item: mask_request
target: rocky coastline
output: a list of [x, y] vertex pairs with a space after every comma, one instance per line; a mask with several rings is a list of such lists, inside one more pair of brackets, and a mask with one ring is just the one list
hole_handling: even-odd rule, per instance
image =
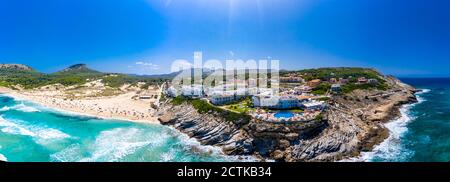
[[417, 90], [393, 77], [385, 77], [386, 82], [389, 86], [388, 90], [383, 91], [377, 90], [356, 90], [349, 94], [334, 96], [329, 100], [329, 107], [321, 120], [312, 121], [305, 123], [269, 123], [252, 119], [248, 121], [241, 120], [232, 122], [228, 121], [213, 111], [206, 113], [199, 113], [192, 105], [185, 103], [178, 105], [174, 105], [167, 101], [162, 102], [157, 112], [158, 118], [161, 124], [171, 126], [197, 140], [204, 145], [211, 145], [221, 147], [224, 153], [228, 155], [252, 155], [262, 160], [271, 159], [278, 161], [294, 162], [307, 161], [336, 161], [357, 156], [362, 152], [372, 150], [374, 146], [380, 143], [389, 136], [389, 131], [383, 124], [401, 116], [399, 110], [402, 105], [417, 102], [415, 95]]

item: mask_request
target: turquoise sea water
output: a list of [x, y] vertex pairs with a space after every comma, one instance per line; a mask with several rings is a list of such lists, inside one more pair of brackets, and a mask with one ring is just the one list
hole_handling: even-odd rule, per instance
[[125, 121], [107, 120], [61, 112], [40, 106], [30, 102], [0, 95], [0, 160], [15, 161], [227, 161], [233, 159], [223, 156], [217, 148], [212, 147], [200, 146], [198, 142], [168, 127], [156, 124], [142, 124]]
[[378, 146], [371, 152], [364, 153], [362, 157], [368, 161], [397, 161], [416, 162], [435, 161], [446, 162], [450, 161], [450, 78], [406, 78], [401, 80], [420, 89], [424, 89], [424, 91], [417, 94], [419, 103], [406, 106], [401, 109], [402, 117], [386, 125], [391, 131], [391, 135], [388, 139]]

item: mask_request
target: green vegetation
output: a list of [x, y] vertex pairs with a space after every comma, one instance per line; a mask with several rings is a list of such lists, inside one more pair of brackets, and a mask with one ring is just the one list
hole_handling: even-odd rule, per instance
[[373, 84], [360, 84], [350, 83], [342, 86], [342, 92], [345, 93], [349, 93], [353, 91], [358, 89], [365, 90], [375, 89], [382, 90], [387, 90], [388, 88], [387, 84], [384, 83], [375, 85]]
[[[309, 69], [298, 71], [290, 71], [281, 73], [281, 75], [285, 75], [295, 73], [301, 75], [306, 81], [310, 81], [315, 79], [319, 79], [323, 81], [328, 81], [332, 78], [338, 79], [340, 78], [347, 79], [348, 83], [342, 85], [342, 93], [349, 93], [356, 89], [360, 89], [364, 90], [371, 89], [385, 90], [388, 89], [388, 86], [380, 73], [373, 69], [365, 68], [360, 68], [342, 67], [340, 68], [327, 68]], [[322, 83], [317, 87], [313, 89], [312, 93], [319, 95], [325, 94], [330, 88], [332, 84], [326, 83]], [[358, 78], [363, 77], [367, 79], [375, 79], [379, 82], [376, 84], [358, 84]]]
[[49, 80], [47, 76], [41, 73], [37, 72], [33, 70], [26, 70], [7, 68], [4, 68], [0, 69], [0, 77], [1, 85], [4, 86], [10, 87], [14, 85], [21, 85], [26, 88], [31, 88], [44, 85], [43, 83], [48, 81]]
[[315, 118], [315, 120], [320, 121], [324, 120], [324, 116], [323, 113], [318, 114]]
[[253, 104], [253, 103], [250, 97], [246, 97], [242, 99], [241, 99], [237, 102], [230, 104], [226, 106], [225, 107], [230, 110], [239, 113], [247, 113], [252, 110], [255, 110], [252, 108]]
[[161, 93], [160, 98], [160, 102], [163, 102], [167, 100], [167, 96], [163, 93]]
[[38, 72], [34, 70], [30, 70], [11, 68], [0, 68], [0, 86], [11, 87], [16, 85], [20, 85], [26, 89], [30, 89], [52, 84], [61, 84], [65, 86], [77, 85], [81, 85], [89, 81], [101, 79], [104, 84], [111, 87], [116, 88], [120, 87], [124, 84], [134, 84], [138, 82], [144, 82], [146, 87], [152, 84], [158, 84], [168, 80], [167, 78], [163, 78], [139, 76], [135, 76], [123, 74], [114, 74], [104, 73], [89, 69], [83, 64], [78, 64], [70, 67], [61, 71], [50, 74], [46, 74]]
[[190, 99], [186, 97], [182, 96], [178, 96], [174, 98], [171, 100], [171, 103], [174, 105], [180, 105], [184, 103], [185, 102], [189, 101]]
[[360, 77], [364, 77], [368, 79], [376, 79], [381, 82], [385, 81], [381, 78], [381, 77], [380, 73], [372, 69], [364, 68], [357, 68], [344, 67], [340, 68], [326, 68], [310, 69], [302, 70], [295, 73], [300, 73], [306, 81], [309, 81], [315, 79], [328, 80], [332, 78], [350, 78], [349, 82], [356, 82], [357, 78]]
[[328, 101], [331, 99], [328, 97], [321, 97], [319, 98], [315, 99], [318, 101]]
[[290, 111], [290, 112], [297, 113], [302, 113], [305, 111], [302, 109], [293, 109], [291, 110]]
[[[250, 121], [251, 117], [248, 115], [244, 113], [237, 113], [228, 111], [218, 107], [212, 105], [206, 101], [204, 100], [197, 99], [193, 99], [186, 97], [180, 96], [176, 96], [178, 97], [173, 98], [171, 102], [174, 105], [180, 105], [186, 102], [191, 104], [199, 113], [205, 113], [214, 112], [218, 114], [226, 120], [231, 122], [244, 121], [244, 123], [248, 123]], [[240, 123], [235, 123], [238, 124], [243, 124], [242, 122]]]
[[318, 95], [323, 95], [327, 93], [331, 86], [331, 84], [327, 83], [321, 83], [321, 84], [314, 88], [313, 87], [312, 93]]
[[220, 108], [214, 106], [203, 100], [196, 99], [191, 102], [194, 108], [200, 113], [206, 113], [211, 111], [215, 112], [219, 114], [228, 121], [229, 121], [233, 122], [238, 121], [241, 119], [248, 122], [250, 120], [250, 116], [247, 115], [243, 113], [238, 113], [230, 112]]

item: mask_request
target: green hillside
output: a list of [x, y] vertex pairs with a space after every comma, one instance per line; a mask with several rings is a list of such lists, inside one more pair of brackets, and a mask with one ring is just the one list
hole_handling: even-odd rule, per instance
[[[304, 81], [310, 81], [315, 79], [319, 79], [323, 81], [318, 87], [314, 88], [313, 93], [322, 94], [326, 92], [330, 88], [331, 84], [326, 81], [330, 81], [333, 78], [338, 80], [341, 78], [347, 80], [347, 84], [342, 85], [342, 89], [344, 93], [349, 93], [355, 90], [360, 89], [364, 90], [371, 89], [385, 90], [388, 89], [388, 85], [387, 85], [383, 75], [379, 72], [374, 69], [369, 68], [347, 67], [338, 67], [334, 68], [326, 68], [308, 69], [296, 71], [285, 71], [279, 74], [282, 76], [296, 74], [300, 76], [306, 80]], [[379, 82], [376, 84], [357, 84], [358, 78], [362, 77], [369, 79], [375, 79]]]
[[26, 89], [30, 89], [42, 86], [59, 83], [66, 86], [83, 84], [89, 81], [102, 79], [102, 82], [111, 87], [119, 87], [125, 84], [135, 84], [139, 82], [146, 82], [145, 86], [164, 82], [167, 79], [157, 78], [152, 78], [141, 76], [123, 74], [107, 73], [103, 73], [89, 68], [84, 64], [79, 64], [73, 65], [63, 70], [54, 73], [48, 74], [41, 73], [25, 65], [11, 64], [0, 64], [0, 86], [11, 87], [16, 86], [20, 86]]

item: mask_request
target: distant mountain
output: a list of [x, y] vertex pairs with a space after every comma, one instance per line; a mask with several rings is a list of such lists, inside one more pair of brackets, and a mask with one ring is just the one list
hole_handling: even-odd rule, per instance
[[20, 64], [0, 64], [0, 69], [9, 69], [18, 70], [29, 71], [33, 71], [34, 69], [26, 65]]
[[174, 73], [162, 74], [146, 75], [129, 74], [127, 75], [132, 76], [139, 77], [152, 78], [156, 78], [169, 79], [173, 78], [179, 74], [181, 72], [172, 72]]
[[74, 85], [80, 85], [92, 80], [96, 80], [101, 79], [104, 84], [112, 87], [117, 88], [125, 84], [136, 84], [139, 82], [147, 83], [144, 85], [159, 84], [167, 80], [171, 77], [160, 76], [150, 77], [113, 73], [105, 73], [91, 69], [85, 64], [76, 64], [54, 73], [49, 74], [41, 73], [28, 66], [19, 64], [0, 64], [0, 86], [15, 88], [16, 86], [20, 86], [22, 88], [29, 89], [57, 83], [67, 86]]
[[85, 64], [77, 64], [69, 66], [69, 67], [57, 72], [56, 72], [51, 75], [68, 74], [102, 74], [101, 72], [91, 69]]

